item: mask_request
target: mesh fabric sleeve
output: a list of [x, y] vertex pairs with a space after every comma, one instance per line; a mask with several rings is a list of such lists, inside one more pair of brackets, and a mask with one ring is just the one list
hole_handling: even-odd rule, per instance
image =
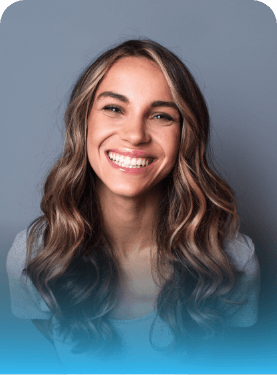
[[51, 315], [50, 310], [41, 296], [29, 278], [22, 274], [25, 265], [26, 257], [27, 230], [24, 230], [17, 235], [11, 248], [8, 253], [6, 263], [6, 268], [9, 282], [12, 312], [16, 317], [24, 319], [50, 319]]
[[258, 315], [258, 302], [260, 287], [260, 269], [258, 259], [255, 253], [255, 247], [252, 240], [247, 236], [243, 234], [239, 234], [237, 240], [232, 242], [227, 242], [225, 250], [238, 273], [237, 274], [237, 279], [233, 289], [223, 298], [227, 301], [220, 301], [220, 306], [224, 316], [224, 320], [227, 326], [234, 327], [246, 327], [254, 325], [256, 323]]

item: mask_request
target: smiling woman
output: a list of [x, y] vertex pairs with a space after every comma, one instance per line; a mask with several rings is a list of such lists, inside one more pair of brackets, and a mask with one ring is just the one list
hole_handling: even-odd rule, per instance
[[[233, 190], [209, 166], [205, 157], [209, 138], [209, 117], [204, 98], [189, 71], [176, 55], [152, 40], [130, 40], [105, 52], [83, 72], [73, 89], [65, 117], [66, 135], [63, 153], [46, 178], [41, 206], [43, 215], [31, 223], [28, 229], [18, 235], [8, 255], [7, 262], [13, 311], [16, 316], [35, 320], [34, 324], [54, 345], [61, 360], [70, 370], [99, 363], [102, 371], [114, 372], [116, 365], [123, 364], [125, 371], [165, 370], [168, 362], [172, 373], [172, 366], [186, 362], [198, 352], [198, 362], [204, 350], [203, 343], [211, 349], [211, 341], [205, 341], [208, 332], [218, 332], [231, 326], [244, 327], [256, 323], [259, 282], [259, 267], [251, 238], [239, 233], [239, 221]], [[111, 367], [107, 367], [107, 358]]]
[[[90, 164], [99, 178], [98, 194], [110, 194], [111, 202], [119, 196], [134, 197], [145, 196], [150, 191], [155, 190], [154, 197], [159, 186], [159, 182], [165, 178], [173, 168], [177, 158], [180, 140], [180, 115], [165, 78], [158, 66], [148, 59], [130, 57], [118, 60], [109, 70], [100, 84], [95, 94], [96, 98], [95, 103], [92, 107], [88, 120], [87, 150]], [[142, 205], [136, 200], [138, 209]], [[138, 155], [142, 158], [134, 158]]]

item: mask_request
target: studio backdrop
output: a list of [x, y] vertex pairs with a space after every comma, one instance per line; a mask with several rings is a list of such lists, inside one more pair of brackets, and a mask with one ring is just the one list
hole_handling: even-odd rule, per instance
[[[133, 38], [149, 38], [160, 43], [176, 54], [187, 64], [205, 96], [211, 116], [211, 147], [214, 153], [214, 162], [217, 169], [235, 191], [242, 223], [240, 231], [250, 237], [254, 242], [261, 267], [261, 289], [259, 321], [252, 329], [257, 339], [249, 344], [249, 355], [253, 360], [248, 363], [249, 372], [257, 371], [259, 363], [256, 356], [261, 356], [261, 372], [276, 372], [277, 302], [276, 272], [277, 268], [277, 144], [277, 29], [275, 16], [271, 9], [261, 2], [250, 0], [83, 0], [24, 0], [13, 3], [4, 13], [0, 25], [0, 65], [1, 183], [0, 206], [1, 315], [0, 366], [3, 373], [30, 372], [30, 362], [35, 373], [43, 366], [49, 373], [51, 369], [48, 359], [41, 359], [41, 352], [53, 349], [35, 329], [29, 320], [22, 321], [12, 316], [7, 275], [5, 269], [6, 255], [17, 233], [26, 228], [33, 219], [40, 215], [41, 181], [62, 150], [63, 144], [63, 115], [71, 86], [85, 66], [96, 56], [115, 43]], [[244, 372], [245, 367], [238, 367], [237, 372]]]

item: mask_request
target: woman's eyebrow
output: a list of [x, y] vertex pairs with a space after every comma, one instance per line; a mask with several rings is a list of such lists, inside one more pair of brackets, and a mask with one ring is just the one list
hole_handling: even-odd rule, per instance
[[155, 101], [151, 103], [151, 107], [155, 108], [156, 107], [171, 107], [177, 110], [178, 110], [178, 108], [176, 104], [174, 103], [176, 102], [168, 101]]
[[125, 96], [120, 94], [109, 91], [104, 91], [106, 92], [103, 92], [97, 96], [96, 101], [97, 101], [102, 98], [109, 97], [111, 97], [119, 100], [125, 103], [129, 103], [129, 99]]
[[[125, 103], [130, 103], [129, 99], [124, 95], [120, 94], [110, 91], [104, 91], [97, 96], [96, 101], [100, 100], [102, 98], [109, 97], [117, 99]], [[176, 104], [174, 102], [170, 101], [162, 101], [158, 100], [151, 103], [151, 107], [153, 108], [160, 107], [171, 107], [177, 110], [178, 110], [178, 108]]]

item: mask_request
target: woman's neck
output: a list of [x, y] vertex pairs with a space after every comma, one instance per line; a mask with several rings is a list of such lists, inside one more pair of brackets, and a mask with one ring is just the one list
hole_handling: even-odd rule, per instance
[[105, 188], [100, 188], [98, 192], [101, 210], [104, 221], [105, 231], [112, 244], [117, 256], [123, 261], [127, 261], [133, 258], [144, 256], [149, 252], [149, 249], [155, 247], [155, 230], [158, 211], [161, 197], [161, 193], [159, 189], [152, 190], [139, 197], [126, 197], [117, 195]]

